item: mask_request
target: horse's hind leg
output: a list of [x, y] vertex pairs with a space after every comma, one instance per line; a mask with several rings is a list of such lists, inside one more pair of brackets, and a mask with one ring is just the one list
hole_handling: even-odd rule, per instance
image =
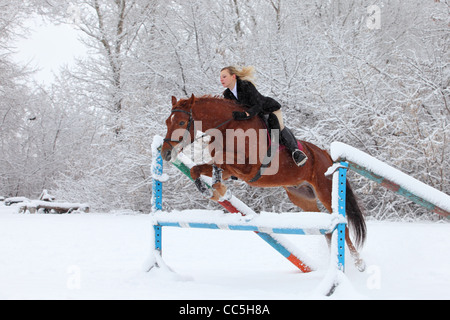
[[284, 187], [289, 198], [292, 203], [299, 207], [306, 212], [319, 212], [314, 191], [309, 184], [302, 185], [293, 187]]
[[[331, 180], [327, 179], [320, 182], [321, 188], [318, 188], [317, 192], [317, 196], [319, 200], [331, 214], [332, 210], [331, 200], [332, 194], [332, 185]], [[355, 265], [360, 272], [365, 271], [365, 262], [360, 256], [356, 248], [350, 239], [350, 235], [348, 227], [346, 227], [346, 243], [348, 247], [350, 254], [354, 260]], [[331, 245], [331, 234], [327, 234], [326, 237], [327, 243], [330, 248]]]
[[[360, 255], [350, 239], [349, 230], [346, 226], [346, 231], [345, 240], [349, 250], [350, 254], [354, 260], [355, 265], [357, 269], [361, 272], [365, 271], [366, 265], [364, 261], [360, 256]], [[330, 233], [325, 235], [329, 249], [331, 246], [331, 242], [332, 234]]]
[[348, 227], [346, 227], [346, 234], [345, 238], [350, 254], [354, 260], [355, 265], [357, 269], [361, 272], [365, 271], [366, 265], [363, 259], [361, 258], [359, 253], [356, 248], [351, 241]]
[[[289, 198], [293, 203], [307, 212], [319, 212], [316, 199], [313, 191], [308, 189], [309, 188], [304, 189], [305, 185], [298, 187], [284, 187], [287, 193]], [[355, 261], [355, 265], [359, 271], [365, 271], [365, 262], [361, 259], [359, 254], [355, 247], [351, 241], [348, 228], [346, 228], [346, 241], [349, 251], [351, 255]], [[331, 233], [325, 235], [329, 249], [331, 246]], [[326, 202], [321, 201], [324, 206], [331, 211], [331, 195], [330, 198], [330, 203], [328, 207]], [[322, 197], [322, 200], [327, 198], [326, 197]]]

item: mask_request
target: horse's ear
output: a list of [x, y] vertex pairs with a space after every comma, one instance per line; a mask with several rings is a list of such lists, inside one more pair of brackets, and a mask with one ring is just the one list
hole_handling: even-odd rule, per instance
[[195, 97], [193, 93], [190, 98], [189, 98], [187, 102], [188, 102], [188, 105], [192, 105], [194, 103], [195, 99]]
[[177, 102], [177, 100], [175, 96], [172, 96], [172, 106], [175, 106]]

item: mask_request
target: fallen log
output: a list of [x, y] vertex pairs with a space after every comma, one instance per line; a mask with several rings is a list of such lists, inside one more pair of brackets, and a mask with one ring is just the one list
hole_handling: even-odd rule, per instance
[[52, 202], [35, 200], [22, 204], [19, 210], [19, 213], [24, 213], [28, 211], [33, 214], [39, 211], [39, 210], [43, 209], [45, 213], [49, 213], [53, 211], [54, 212], [59, 214], [66, 213], [70, 213], [74, 211], [80, 211], [88, 213], [89, 211], [89, 205], [87, 204], [74, 203], [58, 202]]

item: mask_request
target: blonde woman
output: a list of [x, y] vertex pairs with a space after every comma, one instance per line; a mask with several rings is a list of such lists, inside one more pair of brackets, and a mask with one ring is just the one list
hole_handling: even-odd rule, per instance
[[258, 115], [269, 114], [269, 123], [272, 129], [279, 129], [281, 134], [280, 139], [281, 143], [287, 147], [292, 154], [293, 159], [297, 166], [303, 166], [306, 162], [308, 158], [302, 151], [298, 149], [297, 141], [294, 135], [288, 128], [284, 126], [283, 118], [281, 110], [281, 106], [277, 101], [270, 97], [266, 97], [259, 93], [254, 84], [254, 67], [245, 67], [240, 70], [233, 66], [229, 66], [222, 69], [220, 75], [220, 80], [223, 87], [228, 88], [223, 92], [224, 98], [237, 101], [240, 104], [247, 108], [246, 112], [233, 112], [233, 118], [236, 120], [246, 120]]

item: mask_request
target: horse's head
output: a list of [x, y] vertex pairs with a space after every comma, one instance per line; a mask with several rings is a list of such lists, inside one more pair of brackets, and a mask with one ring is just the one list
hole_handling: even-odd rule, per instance
[[184, 147], [193, 142], [194, 136], [194, 128], [192, 114], [192, 107], [195, 101], [194, 94], [188, 99], [183, 99], [178, 101], [173, 95], [172, 98], [172, 108], [170, 116], [166, 120], [167, 131], [162, 148], [161, 153], [164, 160], [169, 161], [173, 158], [175, 158], [177, 153], [181, 151]]

